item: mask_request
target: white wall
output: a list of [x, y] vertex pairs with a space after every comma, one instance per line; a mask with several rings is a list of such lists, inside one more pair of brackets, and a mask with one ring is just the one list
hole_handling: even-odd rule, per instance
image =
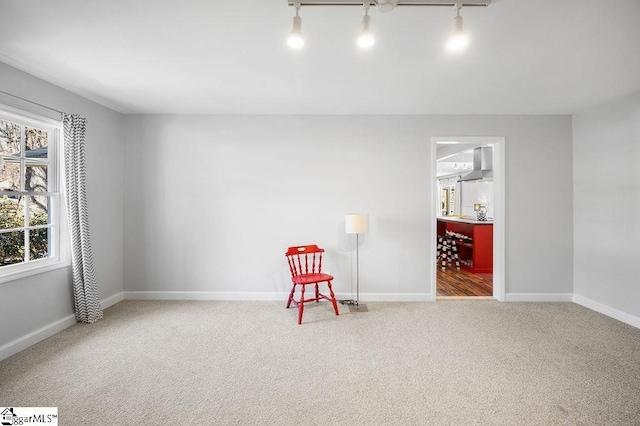
[[506, 250], [506, 293], [572, 293], [572, 219], [571, 120], [569, 116], [125, 116], [125, 156], [124, 285], [126, 291], [170, 291], [263, 292], [270, 294], [289, 291], [289, 281], [283, 254], [288, 245], [317, 243], [328, 250], [326, 265], [335, 275], [338, 292], [350, 290], [350, 255], [343, 232], [343, 215], [350, 211], [370, 213], [370, 231], [361, 250], [361, 290], [366, 296], [379, 292], [388, 298], [426, 298], [434, 263], [428, 257], [428, 246], [436, 240], [429, 230], [435, 213], [428, 184], [431, 171], [430, 144], [431, 136], [506, 136]]
[[[85, 116], [88, 120], [86, 153], [87, 157], [87, 176], [89, 216], [96, 274], [100, 287], [100, 295], [102, 300], [122, 292], [123, 284], [122, 272], [123, 188], [123, 152], [120, 114], [2, 63], [0, 63], [0, 90], [7, 92], [56, 109]], [[64, 268], [0, 284], [0, 298], [2, 305], [0, 312], [0, 348], [33, 332], [65, 319], [73, 314], [70, 268]], [[1, 103], [56, 119], [60, 118], [58, 114], [0, 94]]]
[[574, 145], [574, 291], [576, 296], [588, 299], [581, 301], [588, 305], [591, 301], [604, 306], [591, 306], [604, 311], [609, 308], [634, 317], [636, 326], [640, 326], [640, 281], [637, 262], [640, 258], [640, 222], [637, 215], [640, 210], [640, 123], [640, 93], [575, 115], [573, 119]]
[[461, 215], [472, 217], [477, 217], [477, 214], [474, 209], [474, 204], [479, 203], [486, 207], [487, 217], [493, 218], [494, 214], [494, 206], [493, 197], [494, 185], [493, 181], [473, 181], [469, 182], [462, 182], [460, 191], [461, 195]]

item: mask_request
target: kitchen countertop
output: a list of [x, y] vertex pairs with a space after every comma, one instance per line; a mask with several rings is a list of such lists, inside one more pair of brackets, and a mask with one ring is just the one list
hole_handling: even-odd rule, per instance
[[479, 221], [470, 217], [464, 217], [445, 216], [441, 217], [437, 217], [437, 220], [447, 221], [452, 222], [472, 224], [479, 225], [493, 225], [493, 220]]

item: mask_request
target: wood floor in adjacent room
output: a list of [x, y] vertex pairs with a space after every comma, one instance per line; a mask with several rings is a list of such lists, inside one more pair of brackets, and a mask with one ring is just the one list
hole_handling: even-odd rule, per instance
[[493, 296], [493, 274], [489, 273], [479, 274], [474, 274], [462, 269], [459, 270], [454, 267], [447, 267], [443, 269], [437, 266], [437, 296], [443, 297], [460, 296]]

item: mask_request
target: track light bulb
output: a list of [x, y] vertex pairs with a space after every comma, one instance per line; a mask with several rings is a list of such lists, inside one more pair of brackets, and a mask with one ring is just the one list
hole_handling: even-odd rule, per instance
[[453, 22], [453, 32], [448, 42], [447, 46], [449, 50], [454, 51], [459, 50], [463, 48], [467, 45], [469, 40], [467, 35], [464, 31], [463, 26], [463, 20], [461, 16], [459, 16], [459, 11], [461, 6], [457, 5], [456, 8], [456, 15]]
[[301, 18], [298, 14], [298, 8], [296, 8], [296, 15], [293, 19], [293, 23], [292, 30], [287, 40], [287, 44], [292, 48], [296, 48], [296, 49], [300, 48], [304, 46], [304, 41], [301, 29]]
[[359, 47], [363, 48], [367, 48], [371, 47], [374, 43], [375, 39], [374, 40], [374, 35], [371, 29], [370, 21], [370, 17], [367, 10], [363, 18], [362, 27], [357, 43]]

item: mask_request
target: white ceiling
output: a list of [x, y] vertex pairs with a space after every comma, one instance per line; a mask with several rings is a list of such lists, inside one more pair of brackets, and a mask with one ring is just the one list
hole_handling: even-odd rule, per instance
[[301, 51], [291, 51], [285, 44], [294, 12], [285, 0], [135, 0], [2, 0], [0, 19], [0, 60], [100, 103], [125, 113], [306, 114], [567, 114], [640, 90], [640, 0], [494, 0], [489, 7], [465, 7], [461, 13], [472, 42], [463, 54], [451, 55], [442, 48], [451, 29], [453, 10], [449, 7], [403, 7], [386, 14], [371, 10], [372, 26], [377, 38], [375, 47], [363, 52], [354, 44], [363, 11], [358, 7], [303, 7], [301, 11], [306, 45]]

